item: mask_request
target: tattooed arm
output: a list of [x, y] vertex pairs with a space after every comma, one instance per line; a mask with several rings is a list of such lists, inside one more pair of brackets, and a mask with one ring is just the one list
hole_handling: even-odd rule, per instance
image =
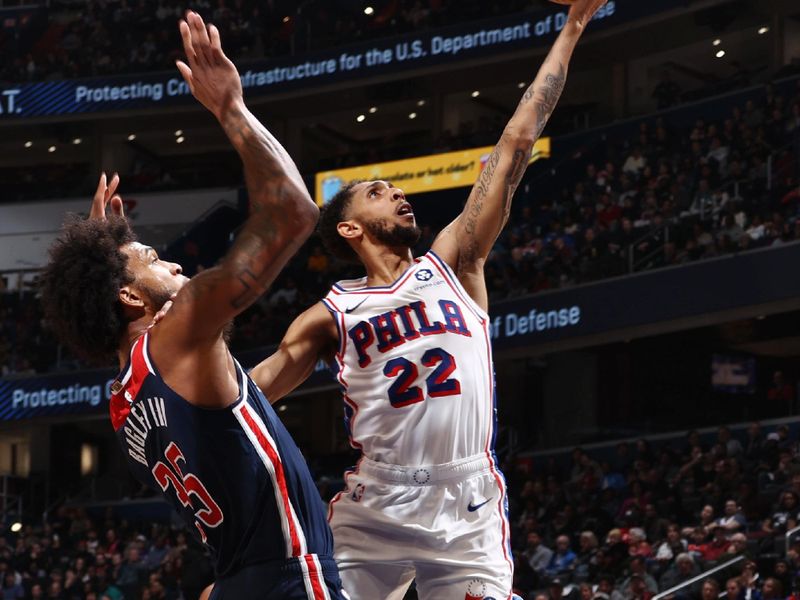
[[439, 234], [432, 248], [455, 270], [465, 288], [479, 305], [486, 309], [488, 301], [483, 274], [483, 264], [509, 217], [512, 197], [529, 163], [533, 146], [541, 134], [555, 107], [564, 87], [569, 61], [586, 24], [606, 0], [579, 0], [571, 6], [567, 22], [554, 44], [530, 87], [525, 92], [515, 112], [508, 123], [472, 190], [462, 213]]
[[[308, 193], [296, 167], [286, 151], [244, 105], [238, 71], [222, 51], [217, 29], [213, 26], [206, 27], [199, 15], [189, 12], [180, 26], [188, 63], [178, 62], [178, 67], [195, 97], [216, 116], [242, 160], [250, 204], [250, 214], [235, 242], [219, 265], [202, 272], [186, 284], [177, 295], [171, 309], [152, 330], [152, 351], [168, 384], [184, 387], [177, 392], [200, 404], [215, 405], [220, 397], [229, 402], [232, 391], [230, 375], [235, 374], [222, 334], [226, 324], [263, 294], [281, 270], [312, 232], [318, 217], [318, 210]], [[165, 368], [173, 372], [171, 378], [164, 372]]]

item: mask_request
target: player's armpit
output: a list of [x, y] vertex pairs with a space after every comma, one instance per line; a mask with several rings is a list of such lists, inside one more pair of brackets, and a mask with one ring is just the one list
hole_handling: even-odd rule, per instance
[[441, 230], [435, 239], [431, 247], [434, 252], [453, 269], [456, 270], [458, 266], [459, 250], [457, 232], [462, 216], [460, 215]]
[[297, 317], [290, 326], [275, 353], [258, 364], [250, 373], [251, 377], [261, 389], [270, 403], [274, 403], [293, 391], [308, 378], [320, 358], [327, 358], [335, 352], [338, 341], [338, 333], [335, 323], [326, 307], [320, 301]]

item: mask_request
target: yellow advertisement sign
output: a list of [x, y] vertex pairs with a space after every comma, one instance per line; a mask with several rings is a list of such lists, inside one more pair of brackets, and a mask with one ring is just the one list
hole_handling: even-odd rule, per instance
[[[354, 179], [371, 180], [385, 180], [400, 188], [407, 194], [440, 190], [473, 185], [494, 147], [489, 146], [479, 148], [373, 164], [316, 173], [316, 201], [321, 206], [337, 193], [343, 185]], [[550, 138], [541, 138], [535, 143], [530, 162], [543, 158], [549, 158], [551, 150]]]

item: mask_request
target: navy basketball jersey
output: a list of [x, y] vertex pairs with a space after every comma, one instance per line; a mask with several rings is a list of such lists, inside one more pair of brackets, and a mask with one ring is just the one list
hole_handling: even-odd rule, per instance
[[114, 385], [110, 406], [111, 420], [130, 468], [137, 479], [160, 492], [209, 547], [214, 557], [217, 576], [222, 577], [254, 564], [297, 558], [307, 580], [313, 585], [319, 572], [318, 556], [332, 556], [333, 545], [324, 506], [302, 455], [261, 391], [238, 364], [239, 398], [227, 408], [211, 409], [193, 406], [169, 387], [161, 377], [148, 351], [148, 332], [134, 343], [130, 359]]

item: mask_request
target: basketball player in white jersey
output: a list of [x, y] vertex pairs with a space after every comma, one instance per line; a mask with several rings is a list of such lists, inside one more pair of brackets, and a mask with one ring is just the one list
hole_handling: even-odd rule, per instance
[[496, 600], [512, 598], [513, 561], [510, 553], [506, 490], [493, 453], [495, 417], [493, 370], [483, 264], [510, 213], [511, 198], [528, 164], [532, 149], [562, 93], [570, 57], [586, 25], [606, 0], [574, 0], [566, 24], [487, 161], [462, 213], [440, 233], [428, 254], [415, 259], [410, 250], [421, 234], [403, 191], [386, 181], [360, 181], [345, 186], [323, 210], [319, 232], [330, 251], [339, 258], [362, 262], [368, 274], [364, 278], [336, 283], [324, 299], [294, 320], [277, 351], [250, 373], [272, 403], [289, 393], [307, 378], [319, 358], [336, 358], [351, 441], [363, 454], [354, 471], [346, 474], [346, 489], [331, 501], [329, 516], [341, 578], [353, 600], [401, 600], [414, 578], [421, 600]]

